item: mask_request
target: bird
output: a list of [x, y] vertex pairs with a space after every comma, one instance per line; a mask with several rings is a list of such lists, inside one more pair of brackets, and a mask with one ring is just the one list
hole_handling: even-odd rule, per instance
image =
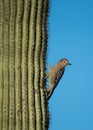
[[49, 100], [53, 93], [59, 82], [63, 75], [65, 71], [65, 67], [69, 65], [71, 65], [71, 63], [67, 60], [69, 59], [63, 58], [51, 68], [49, 74], [47, 74], [47, 76], [49, 79], [49, 87], [47, 89], [47, 100]]

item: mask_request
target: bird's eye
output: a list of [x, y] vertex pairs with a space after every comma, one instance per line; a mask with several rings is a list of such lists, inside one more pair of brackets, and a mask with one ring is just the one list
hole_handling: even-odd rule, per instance
[[65, 64], [65, 59], [64, 62]]

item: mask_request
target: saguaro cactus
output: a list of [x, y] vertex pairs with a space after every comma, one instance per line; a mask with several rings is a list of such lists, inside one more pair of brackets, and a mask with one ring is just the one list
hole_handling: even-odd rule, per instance
[[48, 116], [48, 106], [46, 98], [46, 83], [44, 79], [45, 73], [46, 54], [47, 48], [47, 20], [48, 4], [48, 0], [0, 0], [0, 130], [47, 130], [48, 128], [49, 121]]

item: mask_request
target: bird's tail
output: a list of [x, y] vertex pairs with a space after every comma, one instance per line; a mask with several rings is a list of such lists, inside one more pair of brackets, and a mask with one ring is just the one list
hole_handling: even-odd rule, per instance
[[52, 95], [54, 90], [54, 86], [53, 85], [51, 86], [47, 89], [47, 99], [49, 100]]

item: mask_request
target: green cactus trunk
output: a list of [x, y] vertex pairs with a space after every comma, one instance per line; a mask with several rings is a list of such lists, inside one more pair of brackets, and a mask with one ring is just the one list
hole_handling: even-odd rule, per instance
[[48, 4], [48, 0], [0, 0], [0, 130], [48, 130], [49, 121], [48, 112], [48, 104], [46, 98], [46, 82], [44, 78], [45, 76], [46, 53], [47, 51], [47, 20]]

